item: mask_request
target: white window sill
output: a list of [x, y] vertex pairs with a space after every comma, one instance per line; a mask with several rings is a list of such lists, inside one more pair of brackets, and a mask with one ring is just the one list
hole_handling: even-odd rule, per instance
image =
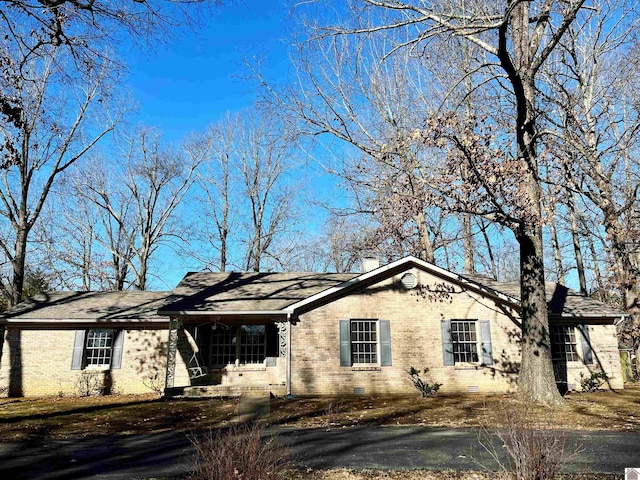
[[352, 371], [380, 371], [382, 370], [380, 366], [373, 365], [367, 366], [361, 365], [363, 366], [352, 366]]
[[469, 363], [456, 363], [454, 366], [455, 370], [475, 370], [482, 366], [481, 364]]
[[569, 361], [565, 363], [567, 369], [581, 369], [585, 368], [585, 366], [583, 362], [579, 361]]
[[237, 366], [233, 365], [229, 365], [222, 367], [215, 367], [211, 370], [214, 372], [238, 372], [261, 371], [266, 371], [267, 367], [263, 364], [257, 364], [253, 365], [241, 365]]
[[87, 366], [82, 370], [85, 372], [102, 372], [110, 370], [110, 366], [108, 365], [98, 366], [92, 365], [94, 366]]

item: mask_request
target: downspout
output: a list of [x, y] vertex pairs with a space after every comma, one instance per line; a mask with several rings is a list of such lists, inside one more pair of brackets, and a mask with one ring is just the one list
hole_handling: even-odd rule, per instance
[[290, 396], [292, 393], [291, 381], [292, 369], [292, 347], [291, 343], [292, 335], [292, 330], [291, 313], [287, 313], [287, 351], [286, 374], [286, 386], [287, 396]]

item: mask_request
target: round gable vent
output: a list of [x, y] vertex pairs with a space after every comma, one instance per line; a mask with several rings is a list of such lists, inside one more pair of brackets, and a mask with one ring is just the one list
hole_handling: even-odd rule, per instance
[[407, 289], [412, 289], [416, 287], [417, 285], [417, 279], [415, 275], [411, 273], [405, 273], [401, 278], [401, 282], [404, 288]]

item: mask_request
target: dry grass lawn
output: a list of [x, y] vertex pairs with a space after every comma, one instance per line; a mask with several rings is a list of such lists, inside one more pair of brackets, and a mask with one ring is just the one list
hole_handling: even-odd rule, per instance
[[[76, 398], [72, 397], [31, 399], [0, 399], [0, 442], [39, 438], [63, 438], [88, 436], [96, 434], [123, 434], [146, 433], [174, 430], [192, 431], [196, 429], [207, 429], [227, 425], [232, 418], [237, 399], [179, 400], [160, 400], [150, 395]], [[299, 428], [328, 428], [357, 425], [411, 425], [461, 427], [491, 426], [497, 406], [517, 402], [513, 395], [478, 395], [466, 394], [441, 396], [431, 398], [409, 397], [359, 397], [276, 399], [271, 402], [271, 414], [260, 421], [266, 424]], [[640, 430], [640, 385], [631, 385], [623, 391], [567, 395], [562, 407], [553, 411], [554, 422], [552, 428], [598, 430]], [[533, 407], [528, 411], [542, 420], [549, 417], [550, 411], [541, 407]]]

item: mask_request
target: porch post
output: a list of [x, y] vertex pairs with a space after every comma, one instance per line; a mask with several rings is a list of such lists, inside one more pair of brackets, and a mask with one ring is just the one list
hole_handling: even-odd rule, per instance
[[291, 362], [291, 352], [292, 354], [291, 336], [292, 326], [290, 313], [287, 316], [287, 344], [286, 367], [286, 385], [287, 395], [292, 395], [291, 378], [292, 373]]
[[290, 356], [290, 336], [291, 324], [289, 318], [285, 321], [279, 321], [275, 322], [278, 332], [279, 343], [278, 356], [285, 359], [285, 377], [286, 375], [285, 383], [287, 392], [287, 396], [291, 394], [291, 379]]
[[165, 389], [174, 387], [176, 357], [177, 353], [178, 333], [180, 328], [182, 328], [182, 323], [178, 317], [171, 317], [170, 322], [169, 335], [167, 349], [167, 357], [166, 374]]

